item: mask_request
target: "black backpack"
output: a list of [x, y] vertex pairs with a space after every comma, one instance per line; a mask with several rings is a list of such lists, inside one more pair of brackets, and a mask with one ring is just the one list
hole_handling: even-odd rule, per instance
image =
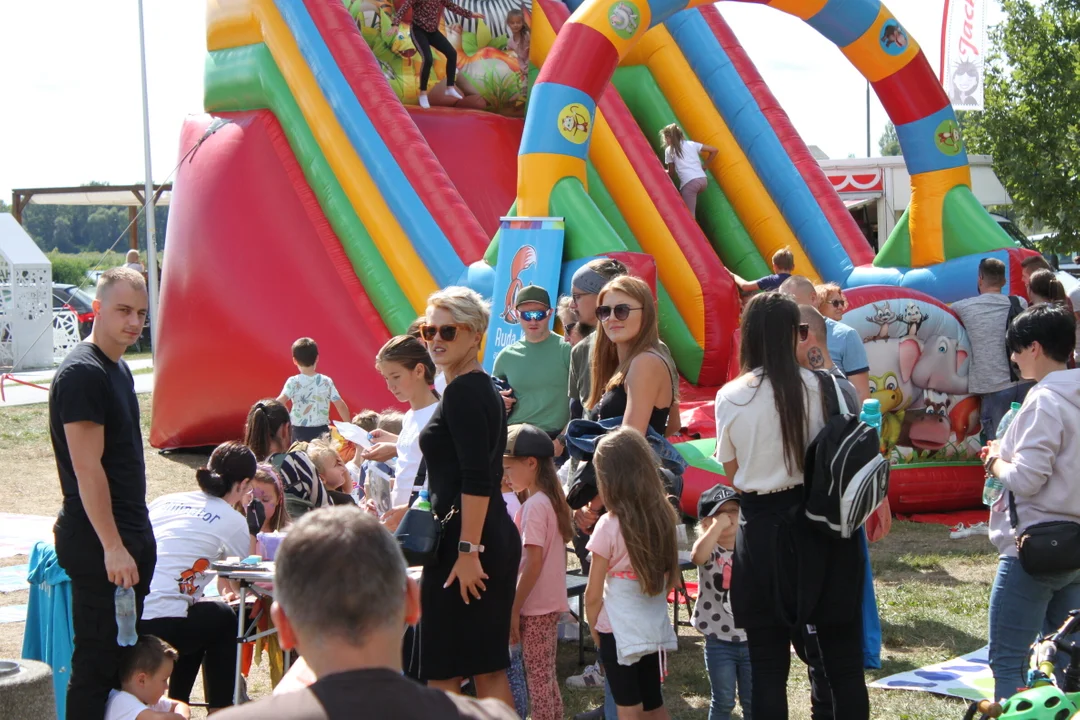
[[[1016, 296], [1009, 296], [1010, 306], [1006, 321], [1006, 333], [1011, 326], [1015, 318], [1025, 310], [1020, 303], [1020, 299]], [[1016, 382], [1022, 380], [1018, 366], [1011, 361], [1011, 354], [1006, 343], [1005, 351], [1006, 357], [1009, 368], [1011, 382]]]
[[805, 515], [812, 526], [826, 535], [837, 538], [851, 538], [887, 496], [890, 464], [880, 453], [878, 432], [849, 410], [834, 378], [826, 371], [816, 371], [827, 417], [825, 426], [806, 449], [804, 469]]

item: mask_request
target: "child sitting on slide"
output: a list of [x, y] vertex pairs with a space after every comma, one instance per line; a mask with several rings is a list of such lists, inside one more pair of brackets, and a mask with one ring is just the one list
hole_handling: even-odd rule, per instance
[[449, 0], [405, 0], [392, 18], [392, 27], [395, 32], [406, 11], [412, 6], [411, 39], [416, 49], [422, 56], [419, 103], [422, 108], [430, 108], [427, 94], [428, 83], [433, 65], [432, 46], [446, 57], [446, 72], [447, 94], [457, 100], [463, 99], [463, 95], [455, 88], [456, 74], [456, 51], [451, 43], [439, 30], [439, 25], [444, 9], [465, 18], [474, 19], [484, 19], [484, 14], [473, 13]]
[[745, 294], [760, 291], [776, 291], [783, 282], [789, 278], [794, 271], [794, 261], [793, 254], [787, 246], [773, 253], [772, 262], [773, 274], [765, 276], [753, 281], [747, 281], [737, 275], [733, 276], [741, 292]]

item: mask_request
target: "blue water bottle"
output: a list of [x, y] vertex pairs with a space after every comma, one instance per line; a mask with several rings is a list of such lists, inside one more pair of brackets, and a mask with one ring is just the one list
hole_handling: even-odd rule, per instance
[[[987, 474], [985, 481], [982, 499], [984, 504], [988, 506], [994, 505], [1003, 493], [1003, 486], [1000, 480], [992, 475]], [[1013, 402], [1010, 407], [1010, 409], [1003, 417], [998, 426], [997, 430], [996, 439], [1000, 442], [1006, 432], [1018, 413], [1021, 407], [1021, 403]]]
[[882, 419], [880, 401], [876, 399], [868, 399], [863, 402], [860, 417], [860, 421], [874, 428], [880, 434]]
[[115, 594], [115, 616], [118, 629], [117, 638], [118, 645], [126, 647], [135, 645], [138, 638], [136, 631], [136, 600], [134, 588], [117, 587]]

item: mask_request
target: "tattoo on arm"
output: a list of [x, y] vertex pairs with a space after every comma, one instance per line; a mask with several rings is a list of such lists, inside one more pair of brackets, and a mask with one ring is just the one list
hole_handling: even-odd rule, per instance
[[821, 369], [825, 367], [825, 360], [822, 351], [816, 347], [808, 349], [807, 358], [812, 369]]

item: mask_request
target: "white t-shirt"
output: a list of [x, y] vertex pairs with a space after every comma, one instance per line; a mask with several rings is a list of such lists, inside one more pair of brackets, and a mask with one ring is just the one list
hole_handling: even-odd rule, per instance
[[153, 705], [146, 705], [134, 695], [125, 691], [113, 689], [110, 692], [106, 707], [104, 720], [135, 720], [140, 713], [148, 709], [159, 712], [171, 712], [172, 704], [169, 700], [163, 698]]
[[164, 495], [149, 504], [149, 515], [157, 546], [157, 560], [148, 596], [145, 601], [142, 618], [186, 617], [188, 608], [201, 597], [210, 578], [208, 574], [212, 562], [228, 557], [247, 557], [250, 549], [250, 537], [246, 518], [221, 499], [199, 491]]
[[134, 270], [137, 272], [141, 273], [145, 272], [145, 267], [140, 263], [126, 263], [123, 267]]
[[682, 156], [675, 156], [670, 148], [665, 148], [665, 165], [674, 163], [677, 174], [680, 180], [680, 188], [692, 180], [706, 177], [700, 158], [700, 153], [703, 147], [701, 143], [685, 139], [682, 144]]
[[401, 433], [398, 435], [395, 483], [392, 495], [392, 503], [394, 507], [407, 504], [414, 489], [414, 483], [422, 457], [419, 442], [419, 435], [430, 419], [439, 403], [435, 402], [428, 406], [417, 410], [409, 409], [403, 417]]
[[[754, 371], [731, 381], [718, 392], [715, 407], [717, 445], [716, 458], [720, 463], [738, 460], [739, 467], [731, 483], [741, 491], [770, 492], [803, 484], [802, 474], [795, 467], [793, 475], [787, 472], [781, 441], [782, 433], [771, 382], [760, 378], [760, 371]], [[800, 369], [802, 379], [807, 391], [807, 444], [824, 428], [823, 406], [817, 378], [810, 370]]]
[[522, 504], [514, 492], [504, 492], [502, 495], [507, 508], [508, 513], [512, 519], [516, 519], [518, 512], [522, 508]]

